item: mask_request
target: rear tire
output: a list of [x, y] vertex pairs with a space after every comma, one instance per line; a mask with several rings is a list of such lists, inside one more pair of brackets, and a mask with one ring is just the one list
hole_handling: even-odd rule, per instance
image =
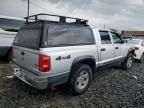
[[90, 68], [91, 67], [85, 64], [79, 64], [78, 66], [74, 67], [74, 69], [72, 71], [72, 75], [70, 77], [70, 83], [69, 81], [70, 87], [70, 91], [72, 94], [73, 95], [79, 95], [84, 93], [89, 87], [92, 80], [92, 69]]
[[128, 54], [127, 58], [125, 60], [122, 64], [122, 68], [126, 69], [127, 70], [132, 68], [134, 60], [134, 56], [132, 54]]

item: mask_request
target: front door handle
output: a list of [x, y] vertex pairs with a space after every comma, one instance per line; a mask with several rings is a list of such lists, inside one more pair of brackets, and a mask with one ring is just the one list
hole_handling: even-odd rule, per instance
[[115, 47], [115, 49], [119, 49], [119, 47]]
[[23, 56], [26, 54], [22, 51], [21, 54]]
[[106, 51], [106, 48], [102, 48], [101, 51]]

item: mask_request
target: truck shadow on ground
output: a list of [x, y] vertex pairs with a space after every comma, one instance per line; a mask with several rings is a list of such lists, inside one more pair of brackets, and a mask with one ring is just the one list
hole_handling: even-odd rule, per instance
[[0, 57], [0, 64], [8, 64], [10, 62], [5, 58]]

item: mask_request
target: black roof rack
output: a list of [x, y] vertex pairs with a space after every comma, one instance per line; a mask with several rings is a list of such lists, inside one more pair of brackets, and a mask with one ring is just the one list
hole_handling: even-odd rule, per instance
[[[26, 17], [25, 16], [26, 22], [27, 23], [31, 22], [28, 20], [34, 20], [34, 22], [43, 21], [51, 22], [62, 23], [75, 24], [83, 25], [87, 25], [88, 20], [78, 18], [63, 16], [58, 15], [48, 14], [41, 13], [39, 14], [34, 15]], [[54, 21], [46, 20], [42, 20], [38, 18], [40, 16], [45, 16], [58, 17], [59, 19], [59, 21]], [[65, 21], [68, 19], [73, 19], [76, 21], [74, 22], [69, 22]]]

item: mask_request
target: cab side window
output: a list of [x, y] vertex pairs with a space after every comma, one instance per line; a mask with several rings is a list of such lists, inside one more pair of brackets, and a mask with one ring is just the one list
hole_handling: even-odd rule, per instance
[[101, 43], [104, 44], [112, 44], [110, 36], [108, 31], [100, 31]]
[[114, 43], [122, 43], [122, 41], [119, 35], [115, 33], [111, 33], [112, 35], [112, 36]]
[[85, 27], [67, 27], [55, 26], [51, 26], [50, 28], [49, 26], [48, 33], [48, 45], [52, 47], [53, 46], [60, 46], [58, 47], [66, 46], [81, 45], [93, 45], [95, 43], [93, 37], [93, 35], [90, 29]]

